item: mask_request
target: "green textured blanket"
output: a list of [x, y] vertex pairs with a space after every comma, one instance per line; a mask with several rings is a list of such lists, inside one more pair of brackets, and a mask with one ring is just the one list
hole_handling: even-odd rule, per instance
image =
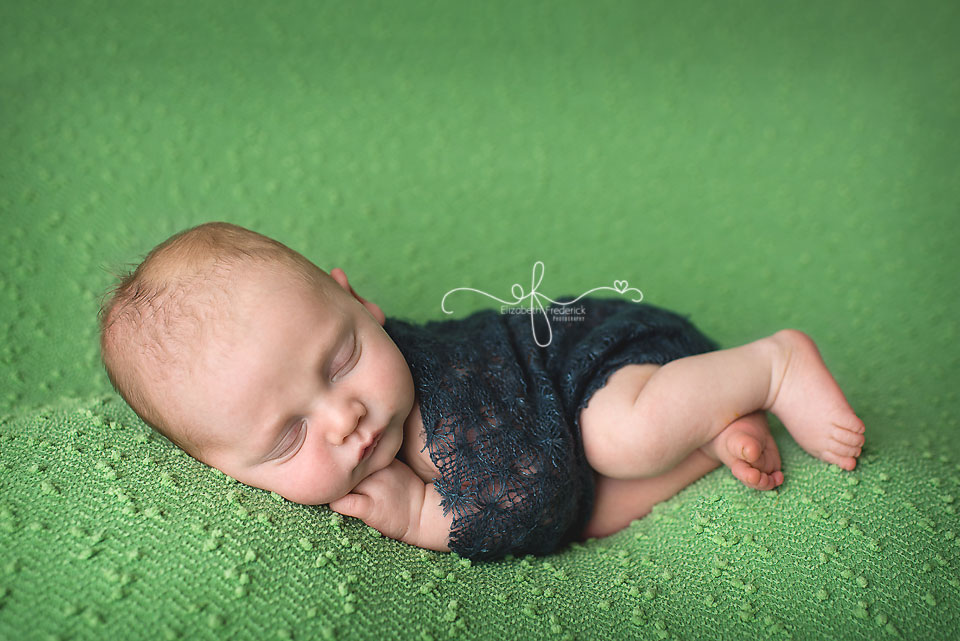
[[[957, 3], [795, 2], [383, 3], [158, 3], [89, 1], [0, 4], [0, 248], [0, 639], [823, 639], [954, 639], [960, 626], [960, 446], [958, 442], [958, 247], [960, 58]], [[629, 281], [649, 302], [693, 316], [704, 332], [730, 347], [791, 326], [811, 334], [868, 432], [858, 469], [848, 473], [804, 454], [771, 416], [786, 479], [778, 492], [752, 492], [719, 468], [614, 536], [573, 546], [556, 555], [480, 564], [388, 540], [361, 522], [243, 485], [196, 461], [148, 429], [111, 389], [98, 360], [96, 317], [100, 294], [113, 282], [106, 268], [134, 262], [172, 233], [207, 220], [228, 220], [281, 240], [328, 270], [342, 266], [357, 291], [392, 315], [419, 320], [441, 318], [440, 301], [448, 290], [468, 286], [511, 301], [514, 283], [529, 293], [534, 262], [546, 265], [539, 291], [549, 297]], [[458, 317], [499, 303], [463, 290], [446, 301]]]

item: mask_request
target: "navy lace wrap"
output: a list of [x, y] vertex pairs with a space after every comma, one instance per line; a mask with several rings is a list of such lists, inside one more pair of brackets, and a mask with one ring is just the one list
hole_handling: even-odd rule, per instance
[[[442, 476], [433, 480], [445, 515], [454, 513], [448, 547], [459, 555], [476, 560], [491, 560], [510, 554], [548, 554], [579, 538], [593, 512], [594, 477], [583, 450], [579, 424], [579, 412], [613, 372], [628, 363], [665, 363], [681, 357], [715, 350], [719, 347], [691, 324], [687, 317], [645, 303], [587, 297], [567, 306], [555, 305], [535, 314], [536, 336], [528, 313], [501, 313], [499, 309], [480, 310], [463, 319], [427, 322], [422, 325], [391, 318], [383, 326], [410, 365], [424, 423], [426, 450]], [[573, 301], [577, 296], [562, 296], [560, 302]]]

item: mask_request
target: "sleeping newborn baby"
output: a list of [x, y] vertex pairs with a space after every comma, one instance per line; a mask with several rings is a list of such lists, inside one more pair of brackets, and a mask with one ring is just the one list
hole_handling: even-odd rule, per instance
[[386, 317], [378, 305], [358, 295], [340, 268], [327, 273], [277, 241], [229, 223], [209, 223], [178, 233], [152, 250], [134, 272], [122, 276], [100, 311], [101, 356], [112, 385], [142, 420], [195, 458], [244, 483], [304, 504], [325, 504], [405, 543], [482, 560], [526, 553], [548, 554], [573, 541], [613, 534], [723, 463], [748, 488], [768, 491], [783, 483], [779, 454], [765, 417], [773, 411], [804, 451], [826, 462], [852, 471], [864, 443], [864, 425], [854, 413], [810, 338], [798, 330], [783, 330], [745, 345], [722, 350], [681, 315], [644, 303], [587, 297], [577, 301], [578, 319], [561, 318], [555, 304], [545, 311], [553, 320], [549, 345], [537, 344], [529, 315], [483, 310], [463, 319], [416, 324]]

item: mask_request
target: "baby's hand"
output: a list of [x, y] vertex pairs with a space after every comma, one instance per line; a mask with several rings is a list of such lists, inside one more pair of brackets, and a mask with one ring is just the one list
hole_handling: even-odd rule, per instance
[[360, 519], [386, 536], [418, 546], [420, 518], [424, 500], [425, 484], [402, 460], [394, 459], [389, 466], [375, 472], [363, 480], [347, 495], [329, 503], [330, 508], [339, 513]]

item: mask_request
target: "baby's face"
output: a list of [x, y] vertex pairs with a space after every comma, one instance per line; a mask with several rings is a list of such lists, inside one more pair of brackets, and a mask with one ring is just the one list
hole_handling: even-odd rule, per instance
[[225, 443], [197, 458], [246, 484], [275, 492], [292, 501], [307, 504], [324, 504], [348, 494], [363, 478], [389, 465], [398, 452], [414, 401], [414, 385], [408, 364], [382, 326], [382, 311], [372, 303], [364, 303], [351, 291], [344, 274], [333, 274], [341, 287], [332, 286], [328, 303], [321, 294], [293, 278], [283, 278], [260, 271], [244, 281], [239, 291], [241, 304], [233, 310], [237, 324], [202, 348], [201, 366], [177, 392], [181, 411], [189, 422]]

